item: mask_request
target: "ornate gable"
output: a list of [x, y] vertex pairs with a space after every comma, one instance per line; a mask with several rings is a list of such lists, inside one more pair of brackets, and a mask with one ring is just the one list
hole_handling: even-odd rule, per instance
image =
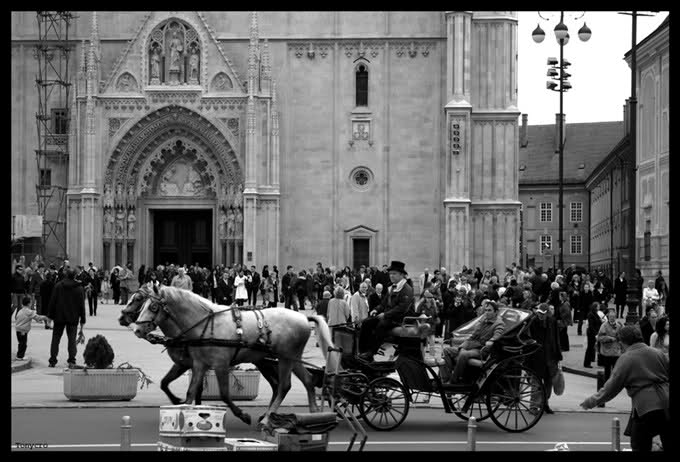
[[208, 25], [203, 15], [197, 12], [153, 12], [145, 15], [135, 36], [128, 44], [105, 81], [101, 93], [111, 95], [138, 93], [151, 90], [167, 90], [180, 89], [200, 91], [207, 93], [230, 94], [236, 96], [245, 96], [244, 86], [218, 41], [214, 31]]

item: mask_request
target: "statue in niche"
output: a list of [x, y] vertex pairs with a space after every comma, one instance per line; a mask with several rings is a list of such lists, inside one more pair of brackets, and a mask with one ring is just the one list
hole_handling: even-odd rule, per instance
[[173, 31], [173, 37], [170, 43], [170, 64], [169, 69], [172, 80], [172, 83], [179, 83], [181, 78], [182, 60], [183, 50], [184, 52], [182, 40], [179, 37], [177, 30]]
[[233, 204], [234, 208], [242, 207], [243, 203], [242, 187], [243, 186], [239, 184], [235, 189]]
[[127, 202], [129, 207], [134, 207], [136, 203], [136, 195], [134, 190], [134, 186], [130, 185], [128, 188], [127, 195]]
[[125, 198], [123, 192], [123, 187], [122, 183], [118, 183], [116, 186], [116, 191], [115, 200], [118, 205], [120, 205], [124, 204], [125, 200]]
[[191, 48], [190, 52], [189, 67], [189, 82], [195, 84], [199, 83], [199, 51], [195, 44]]
[[161, 60], [160, 56], [161, 50], [160, 52], [160, 47], [156, 46], [152, 48], [151, 59], [151, 75], [152, 83], [159, 83], [160, 79], [160, 60]]
[[226, 74], [222, 73], [221, 73], [216, 76], [214, 83], [215, 81], [215, 89], [221, 91], [225, 91], [231, 89], [233, 86], [229, 78]]
[[111, 238], [113, 230], [114, 222], [115, 220], [113, 216], [110, 208], [106, 208], [104, 215], [104, 238]]
[[111, 189], [111, 185], [107, 184], [104, 188], [103, 203], [104, 208], [113, 208], [114, 204], [114, 200], [113, 193]]
[[227, 218], [225, 213], [222, 209], [220, 213], [219, 224], [219, 239], [223, 239], [227, 237], [227, 233], [226, 226]]
[[130, 211], [127, 218], [127, 224], [128, 238], [134, 238], [135, 232], [135, 226], [136, 218], [134, 214], [134, 210], [130, 210]]
[[116, 214], [115, 231], [115, 237], [120, 239], [124, 237], [125, 229], [125, 212], [123, 208], [119, 208]]
[[227, 218], [227, 236], [229, 237], [233, 237], [234, 235], [235, 219], [235, 215], [233, 209], [230, 208], [229, 211]]
[[237, 210], [236, 208], [235, 221], [235, 229], [236, 237], [240, 237], [242, 236], [243, 216], [240, 208], [238, 208]]

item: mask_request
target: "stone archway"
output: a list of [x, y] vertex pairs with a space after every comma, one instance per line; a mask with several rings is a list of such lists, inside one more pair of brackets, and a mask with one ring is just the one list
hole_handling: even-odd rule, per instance
[[[155, 210], [209, 210], [211, 214], [212, 261], [221, 261], [224, 252], [222, 230], [218, 225], [224, 210], [235, 208], [237, 213], [244, 207], [233, 199], [234, 193], [241, 191], [243, 180], [242, 163], [224, 133], [201, 115], [185, 107], [173, 105], [162, 108], [143, 117], [121, 138], [110, 157], [104, 179], [104, 252], [107, 263], [133, 261], [134, 266], [154, 264], [152, 250], [154, 246], [153, 214]], [[243, 229], [235, 237], [243, 238]]]

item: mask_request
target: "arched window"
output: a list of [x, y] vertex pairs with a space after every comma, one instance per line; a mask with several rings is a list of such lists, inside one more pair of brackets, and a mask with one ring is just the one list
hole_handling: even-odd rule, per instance
[[364, 64], [360, 64], [356, 69], [356, 106], [367, 106], [368, 98], [368, 67]]

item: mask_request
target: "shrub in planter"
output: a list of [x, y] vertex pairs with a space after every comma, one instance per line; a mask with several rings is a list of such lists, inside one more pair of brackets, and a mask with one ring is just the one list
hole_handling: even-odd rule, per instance
[[[116, 368], [112, 367], [115, 355], [111, 346], [104, 336], [97, 335], [88, 341], [83, 355], [85, 366], [78, 366], [64, 370], [64, 394], [69, 400], [76, 401], [130, 400], [136, 396], [137, 388], [137, 381], [141, 382], [140, 388], [153, 382], [140, 369], [134, 367], [128, 363], [123, 363]], [[84, 344], [81, 330], [79, 341]]]

